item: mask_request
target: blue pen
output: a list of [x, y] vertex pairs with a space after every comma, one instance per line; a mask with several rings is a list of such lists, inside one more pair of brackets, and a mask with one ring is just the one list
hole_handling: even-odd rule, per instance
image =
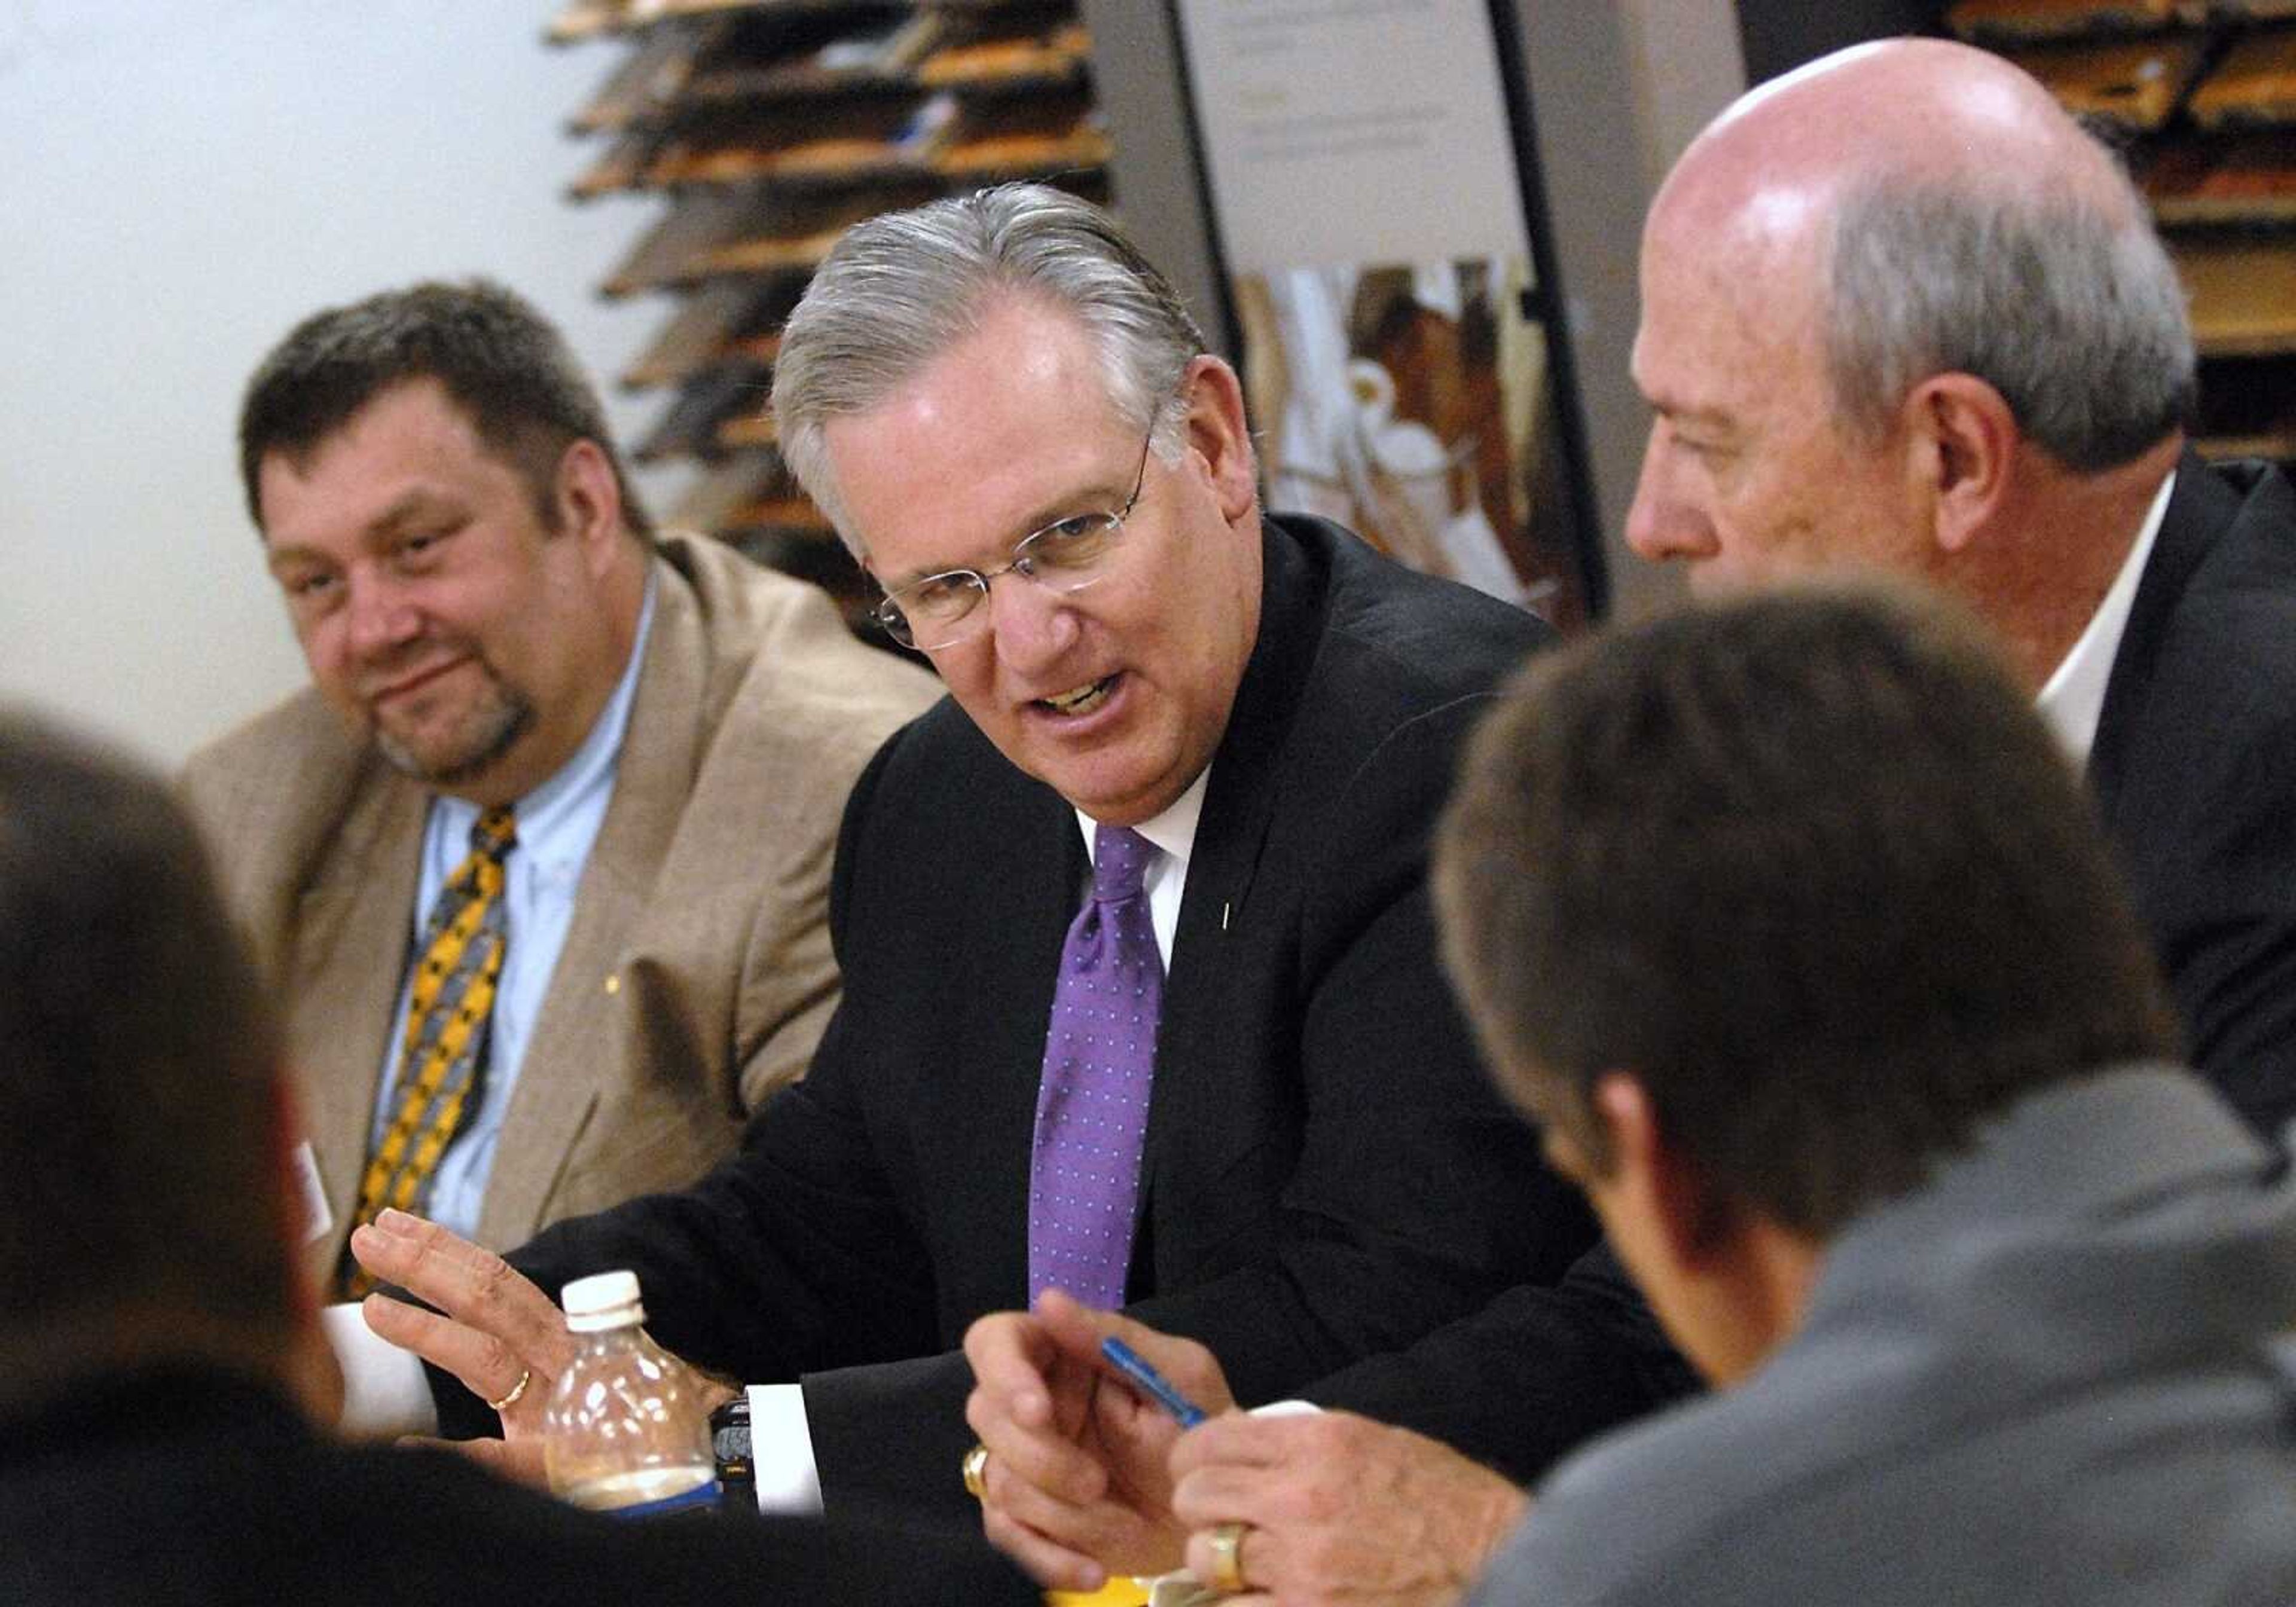
[[1168, 1412], [1183, 1428], [1191, 1428], [1205, 1421], [1209, 1414], [1176, 1389], [1158, 1370], [1119, 1339], [1111, 1335], [1102, 1340], [1102, 1354], [1143, 1392]]

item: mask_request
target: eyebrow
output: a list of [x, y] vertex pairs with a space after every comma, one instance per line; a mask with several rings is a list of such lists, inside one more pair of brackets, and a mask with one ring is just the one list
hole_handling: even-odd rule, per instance
[[[427, 488], [416, 487], [400, 495], [360, 531], [361, 540], [369, 545], [399, 533], [405, 527], [435, 512], [452, 510], [457, 505], [452, 498], [442, 496]], [[307, 544], [269, 545], [266, 566], [275, 570], [283, 564], [326, 557]]]
[[1682, 423], [1708, 427], [1735, 427], [1735, 419], [1724, 408], [1713, 404], [1695, 405], [1685, 401], [1662, 386], [1655, 387], [1646, 381], [1641, 340], [1637, 339], [1635, 359], [1629, 364], [1629, 381], [1644, 406], [1653, 414], [1666, 419], [1670, 424]]
[[1642, 389], [1641, 398], [1644, 406], [1654, 414], [1665, 418], [1671, 423], [1685, 423], [1711, 427], [1734, 427], [1734, 416], [1726, 408], [1713, 405], [1690, 405]]

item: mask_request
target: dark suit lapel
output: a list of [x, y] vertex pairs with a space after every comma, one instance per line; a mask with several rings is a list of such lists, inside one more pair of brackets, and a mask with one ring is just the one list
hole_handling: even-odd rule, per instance
[[1168, 1027], [1172, 994], [1191, 995], [1199, 968], [1218, 968], [1218, 934], [1234, 931], [1243, 915], [1269, 821], [1279, 799], [1282, 768], [1291, 725], [1322, 635], [1328, 578], [1316, 573], [1297, 545], [1270, 522], [1264, 538], [1264, 589], [1259, 632], [1225, 733], [1211, 765], [1210, 784], [1191, 855], [1186, 889], [1175, 939], [1173, 987], [1168, 990]]
[[2237, 517], [2241, 496], [2189, 449], [2179, 461], [2176, 484], [2137, 590], [2112, 668], [2087, 766], [2088, 777], [2105, 820], [2118, 816], [2129, 745], [2152, 693], [2155, 669], [2174, 615], [2191, 580], [2221, 533]]
[[[1223, 1070], [1234, 1059], [1222, 1045], [1234, 1032], [1220, 1006], [1228, 991], [1222, 986], [1237, 946], [1254, 943], [1256, 913], [1251, 899], [1271, 822], [1282, 797], [1290, 730], [1324, 634], [1330, 578], [1312, 564], [1298, 543], [1270, 521], [1263, 527], [1264, 584], [1259, 631], [1226, 732], [1212, 762], [1207, 793], [1193, 844], [1166, 986], [1137, 1222], [1148, 1222], [1159, 1158], [1170, 1147], [1173, 1134], [1222, 1131]], [[1136, 1241], [1135, 1273], [1142, 1263]]]
[[574, 912], [507, 1111], [488, 1180], [479, 1232], [480, 1242], [499, 1247], [520, 1243], [539, 1229], [549, 1196], [607, 1082], [627, 1066], [622, 996], [617, 970], [676, 833], [706, 744], [709, 649], [706, 627], [687, 582], [666, 563], [658, 562], [655, 611], [606, 814], [578, 884]]

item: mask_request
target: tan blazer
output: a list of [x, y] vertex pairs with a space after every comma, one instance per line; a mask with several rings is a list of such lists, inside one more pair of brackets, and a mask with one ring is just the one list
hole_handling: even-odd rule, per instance
[[[659, 595], [610, 808], [579, 885], [574, 916], [513, 1092], [488, 1185], [478, 1238], [496, 1248], [516, 1244], [553, 1221], [692, 1180], [734, 1147], [749, 1111], [804, 1071], [839, 991], [827, 925], [827, 895], [837, 829], [850, 784], [884, 737], [934, 699], [931, 677], [853, 640], [823, 594], [705, 540], [669, 537], [654, 565]], [[308, 689], [193, 757], [182, 787], [214, 850], [224, 890], [277, 989], [308, 1129], [337, 1226], [315, 1256], [323, 1269], [340, 1256], [411, 940], [427, 791], [393, 771]]]

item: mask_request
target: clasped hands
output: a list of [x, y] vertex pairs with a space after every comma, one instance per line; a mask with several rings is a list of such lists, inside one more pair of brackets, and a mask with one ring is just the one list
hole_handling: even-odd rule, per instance
[[[1450, 1607], [1528, 1510], [1527, 1496], [1502, 1476], [1426, 1438], [1344, 1413], [1262, 1418], [1238, 1413], [1220, 1365], [1206, 1348], [1047, 1291], [1033, 1312], [995, 1314], [972, 1324], [964, 1345], [976, 1381], [966, 1418], [988, 1454], [980, 1485], [985, 1534], [1049, 1589], [1097, 1590], [1111, 1574], [1155, 1575], [1185, 1566], [1199, 1579], [1240, 1578], [1239, 1603], [1291, 1607], [1341, 1603], [1394, 1607]], [[1119, 1336], [1213, 1417], [1185, 1434], [1169, 1414], [1135, 1394], [1101, 1358], [1100, 1341]], [[1222, 1537], [1228, 1557], [1215, 1556], [1215, 1537]]]
[[[373, 1224], [354, 1229], [349, 1246], [359, 1263], [383, 1283], [398, 1286], [437, 1309], [429, 1311], [379, 1293], [368, 1295], [361, 1307], [365, 1322], [375, 1334], [453, 1374], [480, 1400], [497, 1406], [503, 1439], [456, 1442], [454, 1447], [506, 1476], [539, 1487], [546, 1483], [540, 1425], [555, 1382], [576, 1353], [577, 1342], [553, 1298], [500, 1258], [432, 1222], [398, 1210], [384, 1210]], [[718, 1385], [713, 1406], [734, 1393], [729, 1386]]]

